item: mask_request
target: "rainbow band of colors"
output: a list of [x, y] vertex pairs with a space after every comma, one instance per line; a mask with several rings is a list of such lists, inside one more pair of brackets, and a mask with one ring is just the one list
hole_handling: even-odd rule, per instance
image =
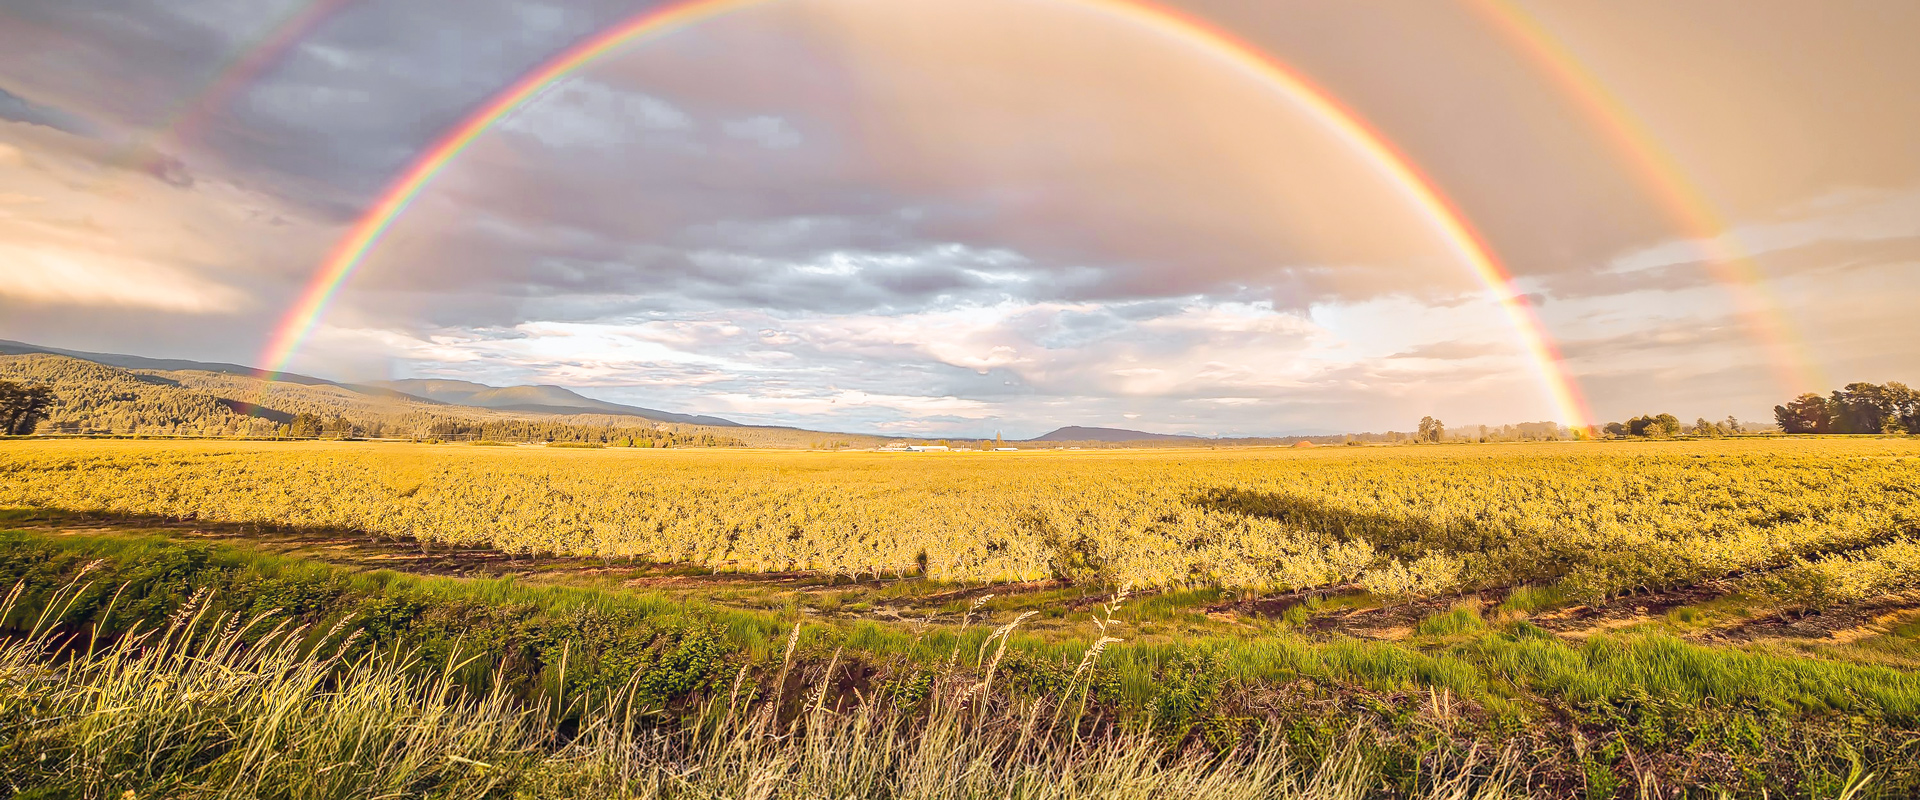
[[1474, 5], [1497, 29], [1514, 41], [1551, 76], [1565, 96], [1576, 99], [1638, 174], [1638, 178], [1661, 203], [1687, 236], [1702, 244], [1708, 267], [1717, 283], [1731, 295], [1742, 318], [1767, 350], [1775, 378], [1787, 394], [1796, 395], [1828, 385], [1806, 345], [1769, 290], [1764, 275], [1732, 238], [1731, 229], [1637, 116], [1557, 38], [1512, 0], [1478, 0]]
[[176, 106], [153, 131], [127, 150], [129, 163], [140, 171], [151, 171], [159, 166], [166, 150], [197, 137], [218, 112], [284, 59], [286, 55], [315, 31], [357, 0], [312, 0], [295, 9], [215, 69], [206, 83]]
[[[1542, 323], [1514, 286], [1512, 278], [1468, 219], [1409, 158], [1355, 113], [1292, 68], [1209, 23], [1189, 15], [1134, 0], [1068, 0], [1149, 27], [1207, 51], [1258, 78], [1305, 111], [1369, 160], [1411, 205], [1420, 211], [1437, 233], [1496, 298], [1527, 351], [1550, 402], [1563, 421], [1577, 429], [1590, 425], [1593, 418]], [[262, 360], [271, 375], [280, 372], [323, 314], [331, 299], [425, 186], [460, 153], [507, 114], [567, 75], [626, 45], [772, 0], [689, 0], [643, 12], [581, 42], [515, 81], [436, 142], [397, 177], [335, 246], [276, 331]]]

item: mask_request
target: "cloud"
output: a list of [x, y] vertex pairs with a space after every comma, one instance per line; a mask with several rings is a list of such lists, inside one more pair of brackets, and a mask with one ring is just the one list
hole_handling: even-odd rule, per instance
[[1751, 334], [1733, 317], [1707, 319], [1679, 320], [1605, 337], [1589, 339], [1563, 340], [1560, 344], [1563, 356], [1572, 359], [1639, 359], [1643, 364], [1649, 356], [1660, 355], [1684, 357], [1720, 345], [1751, 343]]
[[82, 118], [54, 107], [38, 105], [0, 87], [0, 118], [44, 126], [78, 136], [94, 136], [98, 134], [97, 128]]
[[[1451, 297], [1473, 287], [1466, 269], [1424, 253], [1432, 239], [1421, 218], [1340, 143], [1257, 83], [1120, 25], [1063, 55], [1024, 38], [1001, 61], [967, 61], [966, 45], [994, 39], [1005, 26], [955, 6], [919, 13], [965, 22], [951, 35], [914, 34], [916, 46], [901, 47], [883, 20], [849, 25], [839, 5], [826, 3], [828, 26], [816, 37], [775, 8], [632, 52], [543, 96], [465, 154], [399, 224], [400, 235], [432, 240], [400, 255], [387, 246], [363, 274], [394, 286], [481, 282], [527, 297], [643, 293], [652, 307], [764, 306], [786, 311], [910, 310], [914, 305], [1047, 298], [1080, 301], [1136, 300], [1193, 295], [1274, 302], [1292, 309], [1385, 293]], [[1146, 74], [1164, 68], [1147, 98], [1116, 88], [1110, 69]], [[848, 84], [852, 61], [893, 60], [871, 85]], [[964, 264], [954, 254], [1009, 253], [1005, 262]], [[635, 96], [666, 104], [674, 114], [628, 107]], [[843, 64], [805, 56], [823, 46], [842, 50]], [[1081, 15], [1047, 15], [1046, 26], [1084, 25]], [[1349, 250], [1337, 265], [1315, 261], [1323, 249]], [[1040, 134], [1010, 142], [1007, 132], [1024, 128]], [[436, 195], [458, 203], [430, 213]], [[1165, 104], [1181, 105], [1180, 117], [1160, 113]]]
[[144, 170], [151, 176], [169, 185], [179, 188], [188, 188], [194, 185], [195, 179], [184, 163], [178, 158], [155, 153], [143, 158]]
[[1782, 210], [1774, 218], [1745, 224], [1714, 238], [1673, 240], [1622, 254], [1592, 273], [1558, 277], [1546, 283], [1551, 294], [1565, 298], [1653, 291], [1673, 291], [1702, 286], [1777, 281], [1800, 275], [1882, 263], [1920, 260], [1920, 186], [1893, 190], [1841, 189]]
[[797, 147], [804, 141], [804, 137], [785, 119], [777, 116], [761, 115], [723, 123], [722, 129], [729, 137], [753, 141], [769, 149], [789, 149]]
[[547, 147], [558, 148], [586, 147], [604, 149], [632, 145], [639, 137], [666, 132], [684, 132], [693, 130], [696, 124], [690, 115], [668, 102], [641, 92], [621, 91], [589, 79], [572, 79], [517, 110], [499, 126], [503, 130], [528, 135]]
[[[1471, 286], [1461, 267], [1423, 254], [1433, 242], [1420, 218], [1342, 144], [1258, 84], [1145, 32], [1048, 9], [1018, 23], [953, 3], [860, 16], [847, 3], [817, 2], [803, 14], [768, 6], [609, 58], [519, 110], [436, 179], [362, 272], [364, 287], [409, 291], [460, 284], [470, 290], [434, 307], [432, 322], [497, 323], [517, 314], [580, 318], [659, 308], [766, 307], [789, 312], [906, 311], [930, 305], [1045, 299], [1094, 302], [1194, 296], [1269, 302], [1293, 309], [1389, 293], [1450, 297]], [[514, 75], [622, 13], [621, 8], [480, 2], [448, 16], [429, 4], [351, 8], [326, 23], [236, 99], [173, 164], [216, 171], [340, 222], [418, 151]], [[49, 3], [34, 3], [40, 17], [131, 53], [178, 82], [209, 67], [185, 55], [208, 42], [238, 42], [258, 33], [259, 16], [227, 19], [201, 2], [166, 6], [120, 0], [137, 26], [112, 25]], [[120, 63], [80, 49], [62, 87], [69, 94], [113, 97], [129, 118], [156, 113], [116, 88], [127, 81]], [[1066, 46], [1032, 32], [1083, 30]], [[979, 43], [1006, 45], [981, 60]], [[385, 302], [348, 295], [341, 305]], [[161, 170], [184, 186], [187, 171]], [[489, 41], [484, 53], [459, 43]]]
[[80, 250], [25, 246], [0, 241], [0, 298], [44, 305], [89, 308], [141, 308], [193, 313], [234, 311], [243, 302], [241, 294], [227, 287], [213, 284], [191, 274], [159, 264]]
[[1419, 359], [1445, 361], [1461, 361], [1509, 353], [1509, 348], [1479, 342], [1455, 340], [1424, 343], [1405, 351], [1395, 353], [1387, 357], [1393, 359]]

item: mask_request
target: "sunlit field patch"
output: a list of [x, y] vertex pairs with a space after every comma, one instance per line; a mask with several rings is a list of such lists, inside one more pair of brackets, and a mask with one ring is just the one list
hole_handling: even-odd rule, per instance
[[1901, 589], [1914, 581], [1913, 536], [1920, 532], [1920, 496], [1911, 462], [1920, 442], [1898, 438], [1340, 448], [939, 454], [485, 448], [387, 443], [16, 442], [0, 448], [0, 504], [355, 532], [416, 540], [424, 546], [482, 546], [524, 555], [590, 555], [749, 573], [803, 570], [846, 579], [916, 576], [945, 581], [997, 582], [1057, 579], [1079, 585], [1227, 589], [1244, 598], [1350, 585], [1387, 600], [1519, 586], [1507, 607], [1530, 612], [1550, 603], [1602, 603], [1619, 596], [1780, 567], [1795, 568], [1755, 589], [1794, 609]]

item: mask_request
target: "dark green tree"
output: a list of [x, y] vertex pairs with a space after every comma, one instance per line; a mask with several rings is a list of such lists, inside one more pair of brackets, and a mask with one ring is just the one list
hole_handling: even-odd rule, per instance
[[1826, 433], [1832, 430], [1832, 412], [1828, 400], [1817, 394], [1808, 393], [1785, 405], [1776, 406], [1774, 410], [1776, 421], [1782, 431], [1789, 434]]
[[1829, 398], [1832, 431], [1842, 433], [1867, 434], [1886, 432], [1889, 428], [1898, 429], [1900, 425], [1895, 404], [1884, 386], [1869, 383], [1858, 382], [1849, 384], [1842, 390], [1834, 391]]
[[315, 414], [303, 412], [295, 416], [288, 424], [290, 436], [297, 438], [316, 438], [322, 435], [324, 423], [323, 419]]
[[26, 435], [32, 433], [40, 419], [45, 418], [45, 411], [53, 402], [53, 393], [47, 386], [31, 384], [21, 384], [0, 380], [0, 434], [11, 435]]
[[328, 438], [347, 439], [353, 438], [355, 431], [355, 427], [352, 422], [342, 415], [337, 415], [322, 426], [322, 434]]
[[1678, 418], [1668, 412], [1656, 415], [1644, 415], [1628, 421], [1627, 426], [1630, 435], [1638, 437], [1670, 437], [1678, 434], [1682, 428], [1682, 424]]
[[1913, 390], [1901, 382], [1889, 382], [1884, 388], [1893, 413], [1894, 420], [1905, 433], [1920, 434], [1920, 391]]

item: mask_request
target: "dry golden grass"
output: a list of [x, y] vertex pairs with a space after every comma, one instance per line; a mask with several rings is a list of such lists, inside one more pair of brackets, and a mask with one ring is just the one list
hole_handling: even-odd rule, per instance
[[1050, 576], [1114, 586], [1215, 585], [1265, 592], [1352, 583], [1383, 595], [1426, 595], [1468, 587], [1557, 580], [1571, 597], [1594, 600], [1792, 562], [1802, 554], [1847, 552], [1901, 541], [1920, 530], [1920, 441], [1828, 439], [1291, 449], [1110, 451], [953, 454], [810, 453], [747, 451], [566, 450], [393, 444], [47, 441], [0, 444], [0, 504], [350, 530], [537, 554], [593, 554], [751, 571], [806, 569], [847, 576], [918, 575], [950, 580], [1028, 580]]

